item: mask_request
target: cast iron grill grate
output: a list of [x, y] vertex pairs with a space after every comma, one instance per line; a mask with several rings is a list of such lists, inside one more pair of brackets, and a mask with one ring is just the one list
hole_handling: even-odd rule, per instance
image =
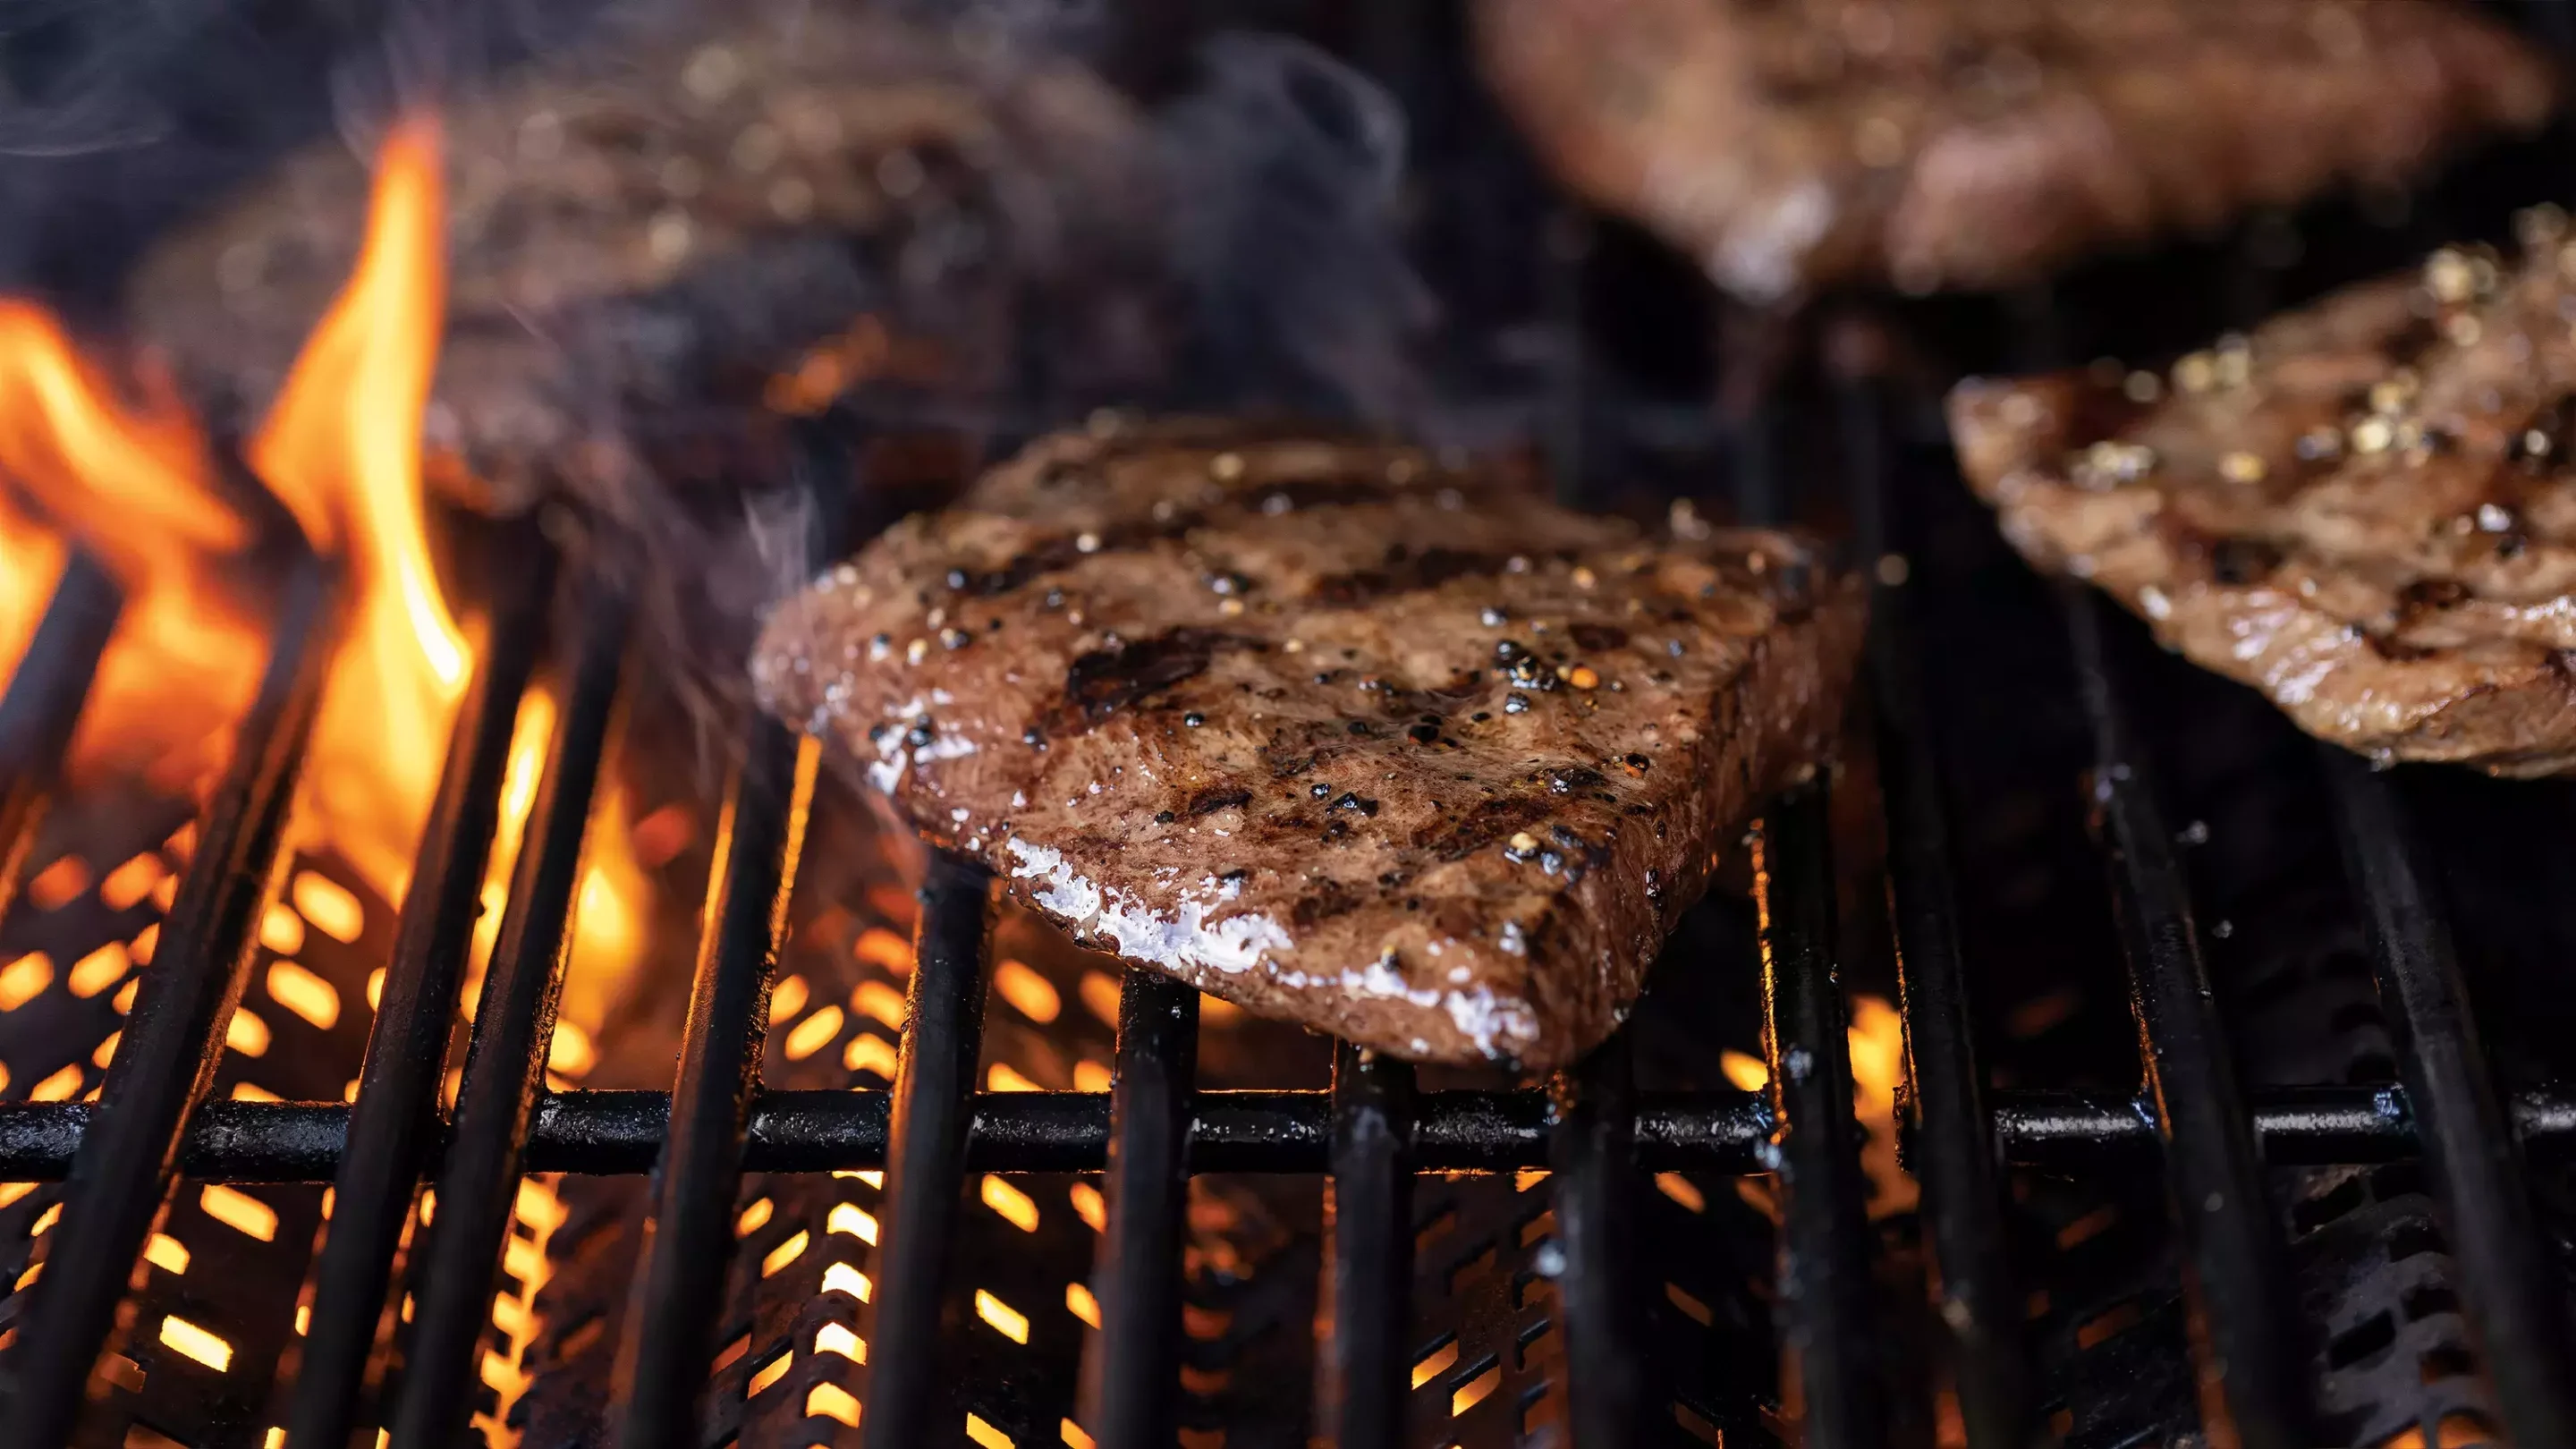
[[[583, 1315], [563, 1274], [530, 1369], [601, 1360], [586, 1407], [530, 1395], [519, 1418], [545, 1442], [808, 1443], [855, 1417], [865, 1443], [922, 1444], [983, 1430], [1042, 1443], [1056, 1403], [1097, 1443], [1157, 1443], [1206, 1419], [1211, 1378], [1250, 1364], [1227, 1330], [1278, 1272], [1212, 1290], [1184, 1261], [1234, 1230], [1197, 1227], [1189, 1174], [1329, 1174], [1321, 1369], [1316, 1428], [1350, 1444], [1546, 1439], [1602, 1444], [1743, 1431], [1880, 1443], [1892, 1411], [1839, 992], [1824, 785], [1782, 800], [1755, 833], [1772, 1093], [1639, 1091], [1621, 1040], [1551, 1090], [1418, 1089], [1404, 1068], [1342, 1052], [1330, 1090], [1194, 1090], [1197, 998], [1144, 973], [1121, 984], [1110, 1092], [981, 1091], [990, 883], [972, 866], [935, 861], [921, 901], [899, 1044], [851, 1010], [764, 1079], [759, 1062], [819, 1011], [771, 1027], [772, 967], [813, 800], [814, 749], [756, 723], [729, 798], [675, 1092], [544, 1090], [555, 964], [623, 653], [623, 608], [596, 596], [570, 610], [563, 708], [446, 1128], [434, 1127], [435, 1053], [356, 1065], [358, 1041], [453, 1022], [458, 951], [534, 643], [498, 649], [466, 710], [376, 1014], [357, 1009], [391, 926], [377, 910], [347, 950], [301, 953], [345, 1009], [292, 1052], [260, 937], [321, 648], [320, 590], [287, 630], [234, 769], [197, 825], [107, 1071], [80, 1070], [61, 1096], [0, 1106], [0, 1169], [31, 1182], [14, 1215], [63, 1209], [9, 1315], [18, 1412], [36, 1444], [131, 1421], [182, 1444], [234, 1443], [382, 1421], [400, 1442], [448, 1442], [498, 1406], [481, 1383], [494, 1292], [525, 1288], [524, 1254], [578, 1262], [609, 1222], [628, 1245]], [[2555, 1089], [2493, 1096], [2388, 782], [2329, 757], [2325, 770], [2377, 942], [2304, 969], [2340, 981], [2367, 958], [2385, 1016], [2346, 1013], [2360, 1085], [2240, 1088], [2208, 989], [2187, 884], [2125, 707], [2125, 643], [2090, 599], [2066, 600], [2097, 757], [2093, 788], [2156, 1092], [1986, 1092], [1973, 1070], [1938, 793], [1922, 768], [1902, 584], [1885, 585], [1874, 667], [1914, 1070], [1915, 1151], [1961, 1423], [1971, 1442], [2007, 1442], [2062, 1404], [2057, 1430], [2081, 1443], [2137, 1427], [2076, 1386], [2128, 1375], [2168, 1407], [2203, 1372], [2245, 1443], [2306, 1443], [2309, 1321], [2320, 1324], [2330, 1413], [2338, 1373], [2405, 1356], [2461, 1391], [2449, 1408], [2545, 1443], [2556, 1411], [2556, 1279], [2508, 1150], [2507, 1109], [2526, 1147], [2576, 1134], [2576, 1103]], [[964, 1332], [958, 1264], [1059, 1261], [1098, 1242], [1092, 1358], [990, 1355]], [[2068, 1283], [2064, 1267], [2011, 1263], [2002, 1163], [2112, 1178], [2161, 1156], [2164, 1189], [2116, 1195], [2054, 1234], [2109, 1292], [2033, 1315], [2012, 1282]], [[13, 743], [77, 705], [81, 673], [39, 645], [2, 706]], [[142, 917], [109, 911], [99, 884], [36, 913], [15, 945], [128, 939]], [[272, 1215], [263, 1250], [212, 1251], [204, 1185], [233, 1183]], [[336, 1197], [300, 1335], [259, 1253], [301, 1254], [315, 1240], [323, 1181]], [[2292, 1287], [2375, 1253], [2424, 1264], [2424, 1282], [2368, 1281], [2305, 1312]], [[1635, 1250], [1716, 1209], [1691, 1229], [1734, 1246], [1690, 1283]], [[995, 1180], [1065, 1237], [1036, 1254], [970, 1204]], [[173, 1315], [226, 1339], [244, 1371], [192, 1381], [164, 1324]], [[1766, 1304], [1751, 1292], [1773, 1225], [1736, 1199], [1729, 1178], [1768, 1171], [1782, 1263]], [[245, 1275], [128, 1280], [162, 1235]], [[424, 1252], [392, 1361], [374, 1351], [394, 1265]], [[1707, 1354], [1718, 1339], [1793, 1346], [1787, 1411], [1765, 1393], [1769, 1353]], [[1063, 1314], [1063, 1282], [987, 1279], [1022, 1314]], [[864, 969], [804, 982], [806, 1001], [860, 1001]], [[76, 992], [73, 971], [38, 994], [48, 1010], [94, 1010], [106, 991]], [[534, 640], [546, 590], [531, 586], [498, 640]], [[536, 1197], [525, 1173], [628, 1174]], [[840, 1090], [854, 1061], [892, 1066], [891, 1090]], [[1272, 1301], [1267, 1341], [1291, 1336], [1312, 1300]], [[242, 1013], [267, 1022], [281, 1050], [243, 1052]], [[413, 1238], [415, 1177], [435, 1187], [438, 1212]], [[2473, 1375], [2461, 1325], [2476, 1325], [2493, 1402]], [[826, 1279], [843, 1262], [870, 1276], [866, 1301]], [[2168, 1241], [2151, 1226], [2166, 1195], [2186, 1228]], [[1098, 1232], [1072, 1205], [1097, 1180]], [[836, 1231], [873, 1253], [819, 1251]], [[859, 961], [846, 939], [813, 959]]]
[[[1902, 963], [1919, 1214], [1893, 1231], [1869, 1222], [1837, 966], [1879, 943], [1841, 943], [1826, 783], [1778, 801], [1757, 832], [1764, 932], [1712, 908], [1679, 949], [1759, 963], [1766, 1092], [1641, 1087], [1640, 1043], [1620, 1041], [1546, 1091], [1435, 1084], [1345, 1051], [1326, 1088], [1238, 1085], [1192, 995], [1137, 973], [1086, 1019], [1080, 967], [1052, 975], [1067, 1024], [1033, 1037], [985, 995], [1000, 962], [981, 873], [935, 862], [898, 971], [861, 946], [893, 913], [831, 925], [793, 886], [814, 813], [815, 757], [772, 724], [748, 723], [727, 804], [675, 1085], [662, 1093], [547, 1088], [557, 963], [625, 656], [626, 605], [605, 579], [529, 574], [463, 711], [403, 920], [362, 899], [357, 940], [291, 954], [339, 1003], [326, 1027], [281, 1000], [262, 939], [305, 731], [330, 649], [325, 581], [304, 582], [230, 772], [179, 848], [170, 818], [118, 817], [134, 838], [68, 845], [42, 809], [115, 604], [95, 570], [75, 564], [0, 705], [0, 893], [28, 896], [0, 928], [2, 973], [42, 951], [48, 974], [9, 1015], [0, 1176], [28, 1185], [0, 1209], [7, 1374], [22, 1442], [345, 1445], [390, 1425], [394, 1444], [441, 1444], [500, 1426], [491, 1357], [530, 1380], [507, 1423], [533, 1444], [1226, 1444], [1877, 1443], [1908, 1434], [1932, 1362], [1938, 1442], [2123, 1444], [2227, 1433], [2242, 1445], [2576, 1439], [2564, 1386], [2567, 1235], [2536, 1218], [2519, 1156], [2554, 1203], [2576, 1091], [2496, 1085], [2401, 785], [2290, 741], [2262, 770], [2314, 780], [2329, 844], [2289, 882], [2202, 870], [2186, 809], [2232, 793], [2138, 726], [2159, 666], [2098, 600], [2059, 599], [2075, 663], [2059, 703], [2082, 727], [2116, 957], [2152, 1077], [2144, 1090], [1997, 1087], [1977, 1038], [1950, 782], [1957, 702], [1926, 697], [1916, 636], [1936, 571], [1881, 572], [1871, 669], [1894, 944]], [[541, 656], [561, 675], [564, 704], [449, 1114], [437, 1105], [513, 719]], [[1894, 402], [1857, 386], [1834, 401], [1866, 559], [1914, 551]], [[175, 872], [175, 893], [111, 904], [108, 878], [39, 900], [52, 856], [131, 860], [148, 848]], [[1916, 1229], [1935, 1271], [1935, 1342], [1914, 1344], [1881, 1281]], [[1109, 1090], [994, 1091], [987, 1060], [1061, 1088], [1079, 1026], [1117, 1075]], [[150, 966], [82, 977], [80, 964], [151, 929]], [[1031, 1323], [1030, 1343], [1002, 1350], [978, 1290]], [[1737, 471], [1751, 513], [1794, 491], [1752, 466]], [[222, 1373], [186, 1353], [174, 1316], [227, 1346]], [[164, 1237], [191, 1256], [187, 1274], [154, 1275]], [[858, 1007], [870, 984], [908, 999], [874, 1018]], [[248, 1011], [272, 1033], [260, 1054], [232, 1024]], [[495, 1326], [494, 1295], [517, 1296], [519, 1330]], [[2328, 895], [2370, 930], [2324, 924]]]

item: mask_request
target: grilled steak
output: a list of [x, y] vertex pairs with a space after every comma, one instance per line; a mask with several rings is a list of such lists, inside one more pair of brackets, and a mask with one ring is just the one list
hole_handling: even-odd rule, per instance
[[[829, 403], [841, 385], [894, 371], [963, 402], [1000, 379], [1009, 305], [1051, 246], [1069, 246], [1071, 209], [1121, 206], [1136, 124], [1125, 103], [1089, 73], [1066, 65], [976, 66], [939, 35], [910, 30], [854, 1], [748, 0], [740, 5], [682, 7], [679, 23], [608, 24], [527, 68], [475, 87], [442, 110], [448, 159], [449, 311], [428, 430], [439, 482], [505, 511], [567, 483], [614, 507], [641, 452], [664, 470], [694, 465], [711, 445], [757, 448], [764, 399], [796, 412]], [[261, 185], [148, 256], [129, 291], [132, 330], [163, 348], [218, 415], [260, 413], [353, 261], [371, 178], [362, 155], [333, 138], [288, 158]], [[1091, 362], [1114, 375], [1116, 348], [1099, 342]]]
[[2446, 0], [1945, 0], [1480, 0], [1479, 38], [1489, 78], [1555, 169], [1595, 202], [1632, 215], [1699, 259], [1719, 284], [1761, 301], [1832, 281], [1886, 279], [1909, 291], [2004, 286], [2101, 244], [2219, 224], [2246, 207], [2298, 203], [2339, 179], [2376, 183], [2407, 179], [2451, 143], [2480, 130], [2537, 124], [2553, 100], [2549, 68], [2510, 36]]
[[1780, 533], [1712, 531], [1685, 512], [1666, 535], [1564, 511], [1408, 448], [1167, 423], [1051, 437], [985, 478], [951, 511], [909, 519], [774, 613], [754, 659], [754, 683], [772, 710], [852, 751], [872, 781], [934, 843], [989, 860], [1014, 893], [1096, 946], [1160, 968], [1219, 996], [1415, 1059], [1562, 1064], [1610, 1032], [1679, 913], [1699, 895], [1722, 831], [1819, 758], [1861, 634], [1860, 589]]
[[1966, 383], [1951, 398], [1952, 424], [1967, 477], [1999, 510], [2006, 536], [2038, 566], [2091, 580], [2147, 619], [2160, 639], [2202, 665], [2263, 690], [2306, 730], [2382, 760], [2446, 760], [2518, 777], [2576, 771], [2576, 440], [2576, 256], [2561, 213], [2527, 213], [2519, 261], [2474, 248], [2438, 251], [2419, 274], [2356, 286], [2177, 363], [2168, 376], [2103, 367], [2006, 383]]

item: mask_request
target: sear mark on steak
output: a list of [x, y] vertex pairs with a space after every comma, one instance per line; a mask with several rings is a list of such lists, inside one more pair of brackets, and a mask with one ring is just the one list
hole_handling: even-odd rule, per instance
[[1909, 291], [2006, 287], [2102, 246], [2174, 232], [2212, 230], [2251, 207], [2296, 205], [2339, 182], [2400, 185], [2477, 133], [2538, 126], [2554, 102], [2550, 63], [2468, 5], [2442, 0], [1913, 0], [1897, 5], [1825, 0], [1477, 0], [1476, 37], [1486, 75], [1556, 172], [1593, 201], [1636, 218], [1699, 261], [1722, 286], [1760, 303], [1835, 282], [1888, 280]]
[[[1448, 468], [1410, 447], [1176, 421], [1049, 437], [978, 482], [955, 509], [908, 519], [773, 613], [752, 665], [768, 707], [838, 744], [932, 843], [988, 860], [1017, 897], [1092, 942], [1242, 1004], [1416, 1059], [1562, 1064], [1603, 1038], [1627, 1009], [1676, 914], [1703, 890], [1713, 851], [1764, 796], [1813, 766], [1832, 734], [1862, 624], [1860, 587], [1788, 535], [1691, 527], [1679, 537], [1558, 509], [1499, 473]], [[1376, 573], [1397, 588], [1332, 585]]]
[[[2435, 252], [2419, 273], [2354, 286], [2178, 362], [2165, 375], [2103, 368], [1960, 386], [1950, 400], [1952, 426], [1968, 481], [1997, 509], [2005, 535], [2038, 566], [2092, 581], [2146, 619], [2162, 641], [2204, 666], [2263, 691], [2307, 731], [2383, 761], [2450, 761], [2513, 777], [2576, 773], [2576, 694], [2562, 665], [2576, 638], [2576, 411], [2568, 399], [2576, 383], [2576, 248], [2563, 213], [2543, 208], [2520, 217], [2518, 254], [2458, 247]], [[2104, 392], [2133, 400], [2118, 427], [2100, 428]], [[2442, 340], [2427, 346], [2394, 346], [2429, 323]]]

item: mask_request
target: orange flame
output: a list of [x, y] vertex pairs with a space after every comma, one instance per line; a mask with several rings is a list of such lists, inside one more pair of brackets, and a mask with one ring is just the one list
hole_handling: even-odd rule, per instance
[[0, 494], [0, 688], [4, 686], [29, 644], [41, 613], [65, 562], [65, 550], [59, 537], [33, 523], [8, 506], [5, 494]]
[[317, 825], [369, 883], [398, 904], [472, 659], [438, 585], [425, 534], [420, 442], [443, 312], [442, 185], [436, 124], [415, 116], [396, 125], [385, 139], [361, 257], [350, 281], [310, 338], [247, 456], [254, 471], [284, 501], [316, 549], [346, 554], [354, 577], [348, 632], [326, 692], [312, 744], [310, 798]]
[[[75, 771], [103, 762], [138, 763], [204, 733], [205, 718], [231, 719], [248, 696], [262, 653], [259, 637], [219, 586], [216, 564], [251, 541], [249, 524], [220, 494], [202, 434], [165, 384], [127, 400], [80, 356], [57, 320], [30, 302], [0, 298], [0, 471], [58, 530], [94, 550], [127, 594], [128, 605], [106, 655], [72, 752]], [[61, 544], [40, 542], [42, 530], [17, 518], [0, 518], [0, 539], [10, 551], [0, 615], [29, 619], [0, 635], [21, 650], [60, 562]]]
[[1913, 1210], [1918, 1200], [1918, 1186], [1898, 1160], [1897, 1093], [1904, 1074], [1903, 1022], [1895, 1007], [1883, 997], [1865, 993], [1855, 995], [1847, 1036], [1855, 1086], [1855, 1114], [1866, 1131], [1861, 1160], [1871, 1185], [1869, 1212], [1873, 1221]]

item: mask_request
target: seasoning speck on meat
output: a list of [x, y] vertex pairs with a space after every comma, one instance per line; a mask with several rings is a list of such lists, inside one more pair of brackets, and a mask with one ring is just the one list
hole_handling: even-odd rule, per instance
[[2306, 730], [2383, 761], [2448, 761], [2514, 777], [2576, 773], [2576, 338], [2576, 250], [2564, 213], [2548, 207], [2522, 216], [2519, 254], [2446, 247], [2416, 272], [2350, 288], [2174, 366], [2172, 391], [2131, 388], [2103, 369], [1961, 386], [1949, 406], [1965, 474], [1999, 513], [2006, 537], [2038, 566], [2093, 582], [2145, 618], [2162, 641], [2203, 666], [2261, 690]]
[[[1179, 422], [1111, 425], [1043, 440], [980, 482], [950, 511], [910, 518], [774, 612], [753, 661], [754, 682], [771, 710], [841, 746], [928, 840], [988, 861], [1014, 894], [1094, 946], [1157, 967], [1227, 999], [1414, 1059], [1563, 1064], [1611, 1031], [1682, 910], [1698, 896], [1722, 834], [1819, 757], [1831, 736], [1861, 630], [1861, 588], [1785, 534], [1692, 527], [1669, 535], [1559, 510], [1485, 473], [1450, 468], [1411, 448]], [[942, 627], [976, 640], [973, 648], [878, 651], [868, 640], [925, 638]]]

